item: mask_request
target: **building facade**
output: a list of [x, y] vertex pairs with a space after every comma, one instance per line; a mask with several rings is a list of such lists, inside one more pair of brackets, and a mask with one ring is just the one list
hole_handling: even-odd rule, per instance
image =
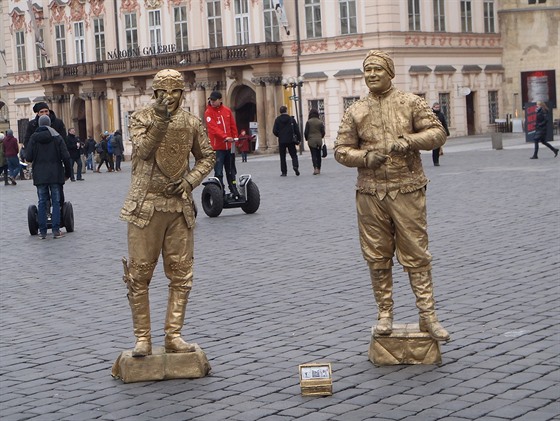
[[[22, 137], [28, 121], [34, 117], [32, 107], [35, 102], [46, 101], [67, 126], [76, 127], [81, 138], [90, 135], [97, 139], [102, 131], [122, 128], [126, 139], [128, 115], [151, 102], [153, 77], [159, 69], [173, 68], [183, 73], [187, 84], [184, 107], [202, 118], [210, 90], [222, 90], [225, 104], [233, 109], [239, 127], [258, 131], [258, 150], [265, 153], [277, 151], [277, 140], [272, 134], [272, 125], [281, 105], [288, 104], [291, 113], [304, 123], [311, 107], [318, 109], [326, 124], [328, 143], [333, 143], [344, 110], [358, 98], [368, 94], [362, 71], [363, 58], [369, 49], [384, 49], [394, 57], [396, 71], [395, 86], [424, 97], [428, 103], [440, 102], [449, 122], [451, 136], [485, 133], [494, 130], [495, 120], [510, 117], [517, 107], [513, 94], [518, 91], [520, 71], [556, 70], [553, 79], [558, 77], [558, 31], [559, 0], [150, 0], [8, 0], [2, 2], [2, 81], [0, 87], [0, 117]], [[293, 86], [285, 85], [290, 76], [297, 81]]]

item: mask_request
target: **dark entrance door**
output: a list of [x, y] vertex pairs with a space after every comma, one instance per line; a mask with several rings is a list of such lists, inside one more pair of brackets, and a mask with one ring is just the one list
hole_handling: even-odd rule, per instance
[[468, 135], [472, 135], [476, 134], [475, 116], [474, 97], [475, 93], [471, 91], [466, 97], [467, 122], [467, 127]]
[[256, 121], [256, 94], [251, 88], [245, 85], [240, 85], [234, 92], [233, 99], [236, 123], [239, 131], [245, 129], [248, 134], [249, 132], [250, 122]]

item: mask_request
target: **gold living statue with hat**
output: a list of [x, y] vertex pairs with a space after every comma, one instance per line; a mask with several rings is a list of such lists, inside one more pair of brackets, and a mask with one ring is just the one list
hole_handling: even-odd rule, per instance
[[[181, 108], [185, 86], [182, 74], [170, 68], [158, 72], [154, 77], [153, 86], [155, 102], [147, 108], [137, 111], [131, 116], [129, 128], [132, 145], [132, 176], [130, 188], [121, 212], [121, 219], [128, 221], [128, 245], [129, 261], [123, 260], [125, 267], [124, 279], [128, 288], [128, 299], [132, 313], [133, 327], [136, 343], [132, 353], [132, 357], [144, 357], [152, 354], [151, 326], [148, 290], [152, 276], [161, 253], [164, 271], [169, 281], [168, 300], [165, 324], [165, 353], [187, 353], [195, 351], [195, 345], [184, 341], [181, 336], [186, 307], [193, 280], [193, 231], [195, 223], [195, 210], [191, 192], [207, 176], [214, 166], [215, 155], [200, 119]], [[195, 165], [190, 169], [189, 160], [190, 153], [195, 157]]]
[[438, 321], [435, 311], [431, 270], [432, 257], [428, 249], [426, 205], [426, 188], [428, 180], [423, 171], [420, 150], [432, 150], [445, 144], [446, 134], [437, 117], [422, 98], [395, 88], [392, 83], [395, 73], [393, 59], [384, 51], [372, 50], [367, 54], [363, 63], [365, 81], [370, 91], [368, 96], [351, 105], [345, 113], [340, 125], [334, 150], [336, 160], [345, 166], [356, 167], [358, 172], [356, 202], [360, 242], [363, 255], [368, 264], [374, 295], [378, 308], [378, 320], [373, 334], [384, 336], [393, 333], [393, 285], [392, 270], [394, 254], [407, 272], [419, 312], [419, 327], [421, 332], [427, 332], [435, 341], [447, 341], [451, 337]]

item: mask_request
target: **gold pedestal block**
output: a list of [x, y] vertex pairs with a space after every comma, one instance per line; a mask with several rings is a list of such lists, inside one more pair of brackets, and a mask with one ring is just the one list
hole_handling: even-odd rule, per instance
[[439, 342], [433, 339], [428, 333], [419, 331], [419, 324], [394, 324], [392, 334], [385, 336], [378, 335], [374, 333], [375, 326], [372, 327], [372, 336], [368, 353], [369, 360], [376, 365], [422, 364], [442, 364]]
[[164, 380], [184, 378], [201, 378], [206, 376], [210, 372], [211, 368], [206, 356], [200, 347], [195, 343], [195, 352], [185, 353], [165, 353], [164, 347], [154, 347], [152, 355], [144, 357], [132, 357], [132, 350], [123, 351], [119, 356], [113, 365], [111, 375], [116, 379], [120, 379], [125, 383]]

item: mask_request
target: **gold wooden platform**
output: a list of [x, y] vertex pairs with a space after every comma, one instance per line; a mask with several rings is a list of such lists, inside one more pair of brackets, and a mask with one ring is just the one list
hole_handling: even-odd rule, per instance
[[441, 364], [442, 362], [439, 342], [435, 340], [427, 333], [419, 331], [419, 324], [393, 324], [393, 331], [391, 335], [383, 336], [374, 334], [375, 324], [372, 328], [372, 335], [368, 353], [369, 360], [376, 365], [385, 366], [383, 365], [430, 364]]
[[125, 383], [178, 379], [200, 378], [205, 376], [210, 372], [211, 368], [206, 356], [200, 347], [195, 343], [195, 352], [185, 353], [165, 353], [164, 347], [154, 347], [152, 355], [144, 357], [132, 357], [132, 350], [123, 351], [119, 356], [113, 365], [111, 375], [116, 379], [120, 379]]

